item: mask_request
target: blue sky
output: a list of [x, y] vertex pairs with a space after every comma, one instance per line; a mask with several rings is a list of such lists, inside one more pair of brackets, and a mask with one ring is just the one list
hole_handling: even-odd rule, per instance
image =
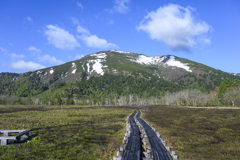
[[226, 72], [235, 73], [240, 73], [240, 0], [203, 0], [199, 1], [179, 0], [172, 1], [162, 0], [104, 0], [100, 1], [94, 0], [32, 0], [0, 0], [0, 72], [13, 72], [20, 73], [61, 64], [73, 60], [79, 59], [83, 56], [100, 51], [113, 49], [138, 53], [142, 53], [148, 56], [173, 55], [199, 62]]

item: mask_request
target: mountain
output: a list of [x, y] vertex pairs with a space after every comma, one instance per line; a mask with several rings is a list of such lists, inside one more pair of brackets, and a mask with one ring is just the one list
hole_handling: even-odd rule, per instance
[[21, 74], [11, 73], [0, 73], [0, 95], [11, 95], [24, 97], [31, 96], [40, 97], [55, 96], [59, 94], [64, 97], [71, 97], [75, 98], [88, 97], [101, 97], [113, 95], [123, 95], [132, 94], [142, 96], [156, 96], [166, 92], [167, 91], [173, 92], [189, 88], [199, 89], [204, 92], [208, 92], [220, 85], [222, 80], [227, 78], [231, 80], [236, 79], [240, 79], [240, 76], [235, 75], [221, 71], [199, 63], [189, 60], [171, 55], [158, 56], [154, 57], [149, 57], [143, 54], [112, 50], [107, 51], [103, 51], [88, 55], [78, 60], [65, 63], [61, 65], [55, 66]]
[[233, 75], [240, 76], [240, 73], [230, 73]]

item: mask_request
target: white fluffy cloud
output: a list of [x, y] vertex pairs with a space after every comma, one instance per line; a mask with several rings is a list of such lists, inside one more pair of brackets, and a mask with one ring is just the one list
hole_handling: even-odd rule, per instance
[[41, 52], [41, 50], [34, 47], [35, 46], [31, 46], [27, 49], [31, 52]]
[[56, 59], [56, 58], [49, 55], [45, 55], [43, 56], [39, 56], [38, 58], [40, 62], [49, 62], [51, 64], [55, 64], [60, 65], [58, 64], [63, 64], [63, 61]]
[[19, 54], [12, 53], [11, 56], [13, 60], [18, 59], [22, 59], [26, 56], [22, 54], [17, 55]]
[[73, 35], [61, 28], [57, 26], [51, 25], [47, 25], [47, 30], [45, 30], [45, 35], [46, 33], [48, 41], [51, 45], [52, 43], [56, 48], [63, 49], [67, 49], [71, 50], [77, 47], [80, 47], [80, 45], [77, 41]]
[[41, 69], [46, 67], [42, 65], [37, 63], [31, 62], [33, 61], [26, 62], [22, 60], [21, 60], [17, 62], [12, 62], [11, 64], [11, 68], [18, 70], [24, 70], [31, 71]]
[[119, 47], [116, 44], [107, 42], [105, 39], [99, 38], [99, 37], [95, 35], [91, 35], [89, 31], [81, 26], [79, 24], [77, 28], [78, 33], [79, 33], [83, 34], [77, 37], [82, 40], [84, 42], [85, 42], [88, 47], [91, 47], [104, 49], [111, 48], [115, 48], [115, 49]]
[[117, 48], [117, 46], [116, 45], [112, 43], [109, 43], [104, 39], [99, 38], [95, 35], [86, 36], [88, 35], [81, 35], [83, 36], [78, 36], [79, 38], [80, 39], [86, 43], [88, 47], [100, 48], [104, 49], [111, 48]]
[[128, 6], [130, 2], [130, 0], [114, 0], [114, 5], [112, 9], [108, 11], [111, 13], [116, 13], [114, 12], [121, 13], [127, 13], [129, 10], [129, 6]]
[[83, 26], [78, 25], [77, 28], [77, 32], [80, 33], [89, 35], [91, 33], [88, 31], [89, 30], [82, 27]]
[[138, 31], [144, 31], [149, 34], [151, 39], [154, 39], [159, 41], [163, 41], [173, 50], [187, 50], [195, 45], [196, 45], [196, 39], [198, 39], [197, 41], [207, 44], [210, 44], [210, 39], [206, 37], [211, 27], [206, 22], [196, 19], [193, 14], [195, 10], [189, 6], [185, 8], [179, 5], [174, 4], [170, 4], [159, 8], [155, 11], [150, 12], [141, 22], [137, 28]]

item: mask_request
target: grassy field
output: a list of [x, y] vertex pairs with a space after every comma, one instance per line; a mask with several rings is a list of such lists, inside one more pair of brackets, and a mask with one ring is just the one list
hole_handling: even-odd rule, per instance
[[167, 143], [167, 145], [171, 147], [171, 149], [175, 150], [180, 159], [188, 160], [205, 159], [218, 160], [222, 159], [227, 160], [232, 160], [239, 159], [240, 155], [240, 109], [212, 108], [208, 109], [208, 108], [167, 107], [149, 107], [148, 106], [149, 110], [143, 111], [142, 117], [155, 127], [159, 131], [161, 135]]
[[[18, 146], [0, 147], [0, 159], [76, 159], [111, 159], [115, 154], [116, 149], [120, 146], [122, 140], [125, 132], [125, 120], [127, 116], [133, 112], [136, 108], [132, 107], [113, 107], [79, 106], [63, 106], [63, 111], [60, 106], [0, 106], [0, 129], [37, 129], [30, 132], [33, 138], [29, 141]], [[84, 124], [82, 125], [73, 125], [75, 124]]]
[[[60, 106], [14, 106], [8, 105], [6, 106], [0, 105], [0, 129], [35, 129], [29, 133], [33, 138], [27, 142], [17, 146], [0, 147], [0, 159], [82, 159], [86, 160], [91, 159], [112, 159], [120, 145], [125, 132], [125, 120], [127, 116], [137, 109], [137, 107], [85, 106], [63, 106], [63, 111]], [[169, 107], [157, 107], [150, 106], [148, 110], [142, 111], [142, 117], [155, 127], [170, 147], [177, 152], [179, 159], [193, 160], [194, 159], [227, 159], [231, 160], [240, 158], [240, 109], [216, 108], [209, 108]]]

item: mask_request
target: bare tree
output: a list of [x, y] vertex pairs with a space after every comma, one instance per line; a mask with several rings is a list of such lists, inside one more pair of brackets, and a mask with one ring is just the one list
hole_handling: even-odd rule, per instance
[[133, 95], [129, 95], [129, 105], [132, 106], [133, 100], [134, 95], [133, 97]]
[[223, 95], [223, 99], [222, 99], [224, 104], [226, 105], [230, 105], [235, 106], [233, 105], [238, 106], [240, 106], [240, 87], [235, 87], [228, 89], [226, 93]]

